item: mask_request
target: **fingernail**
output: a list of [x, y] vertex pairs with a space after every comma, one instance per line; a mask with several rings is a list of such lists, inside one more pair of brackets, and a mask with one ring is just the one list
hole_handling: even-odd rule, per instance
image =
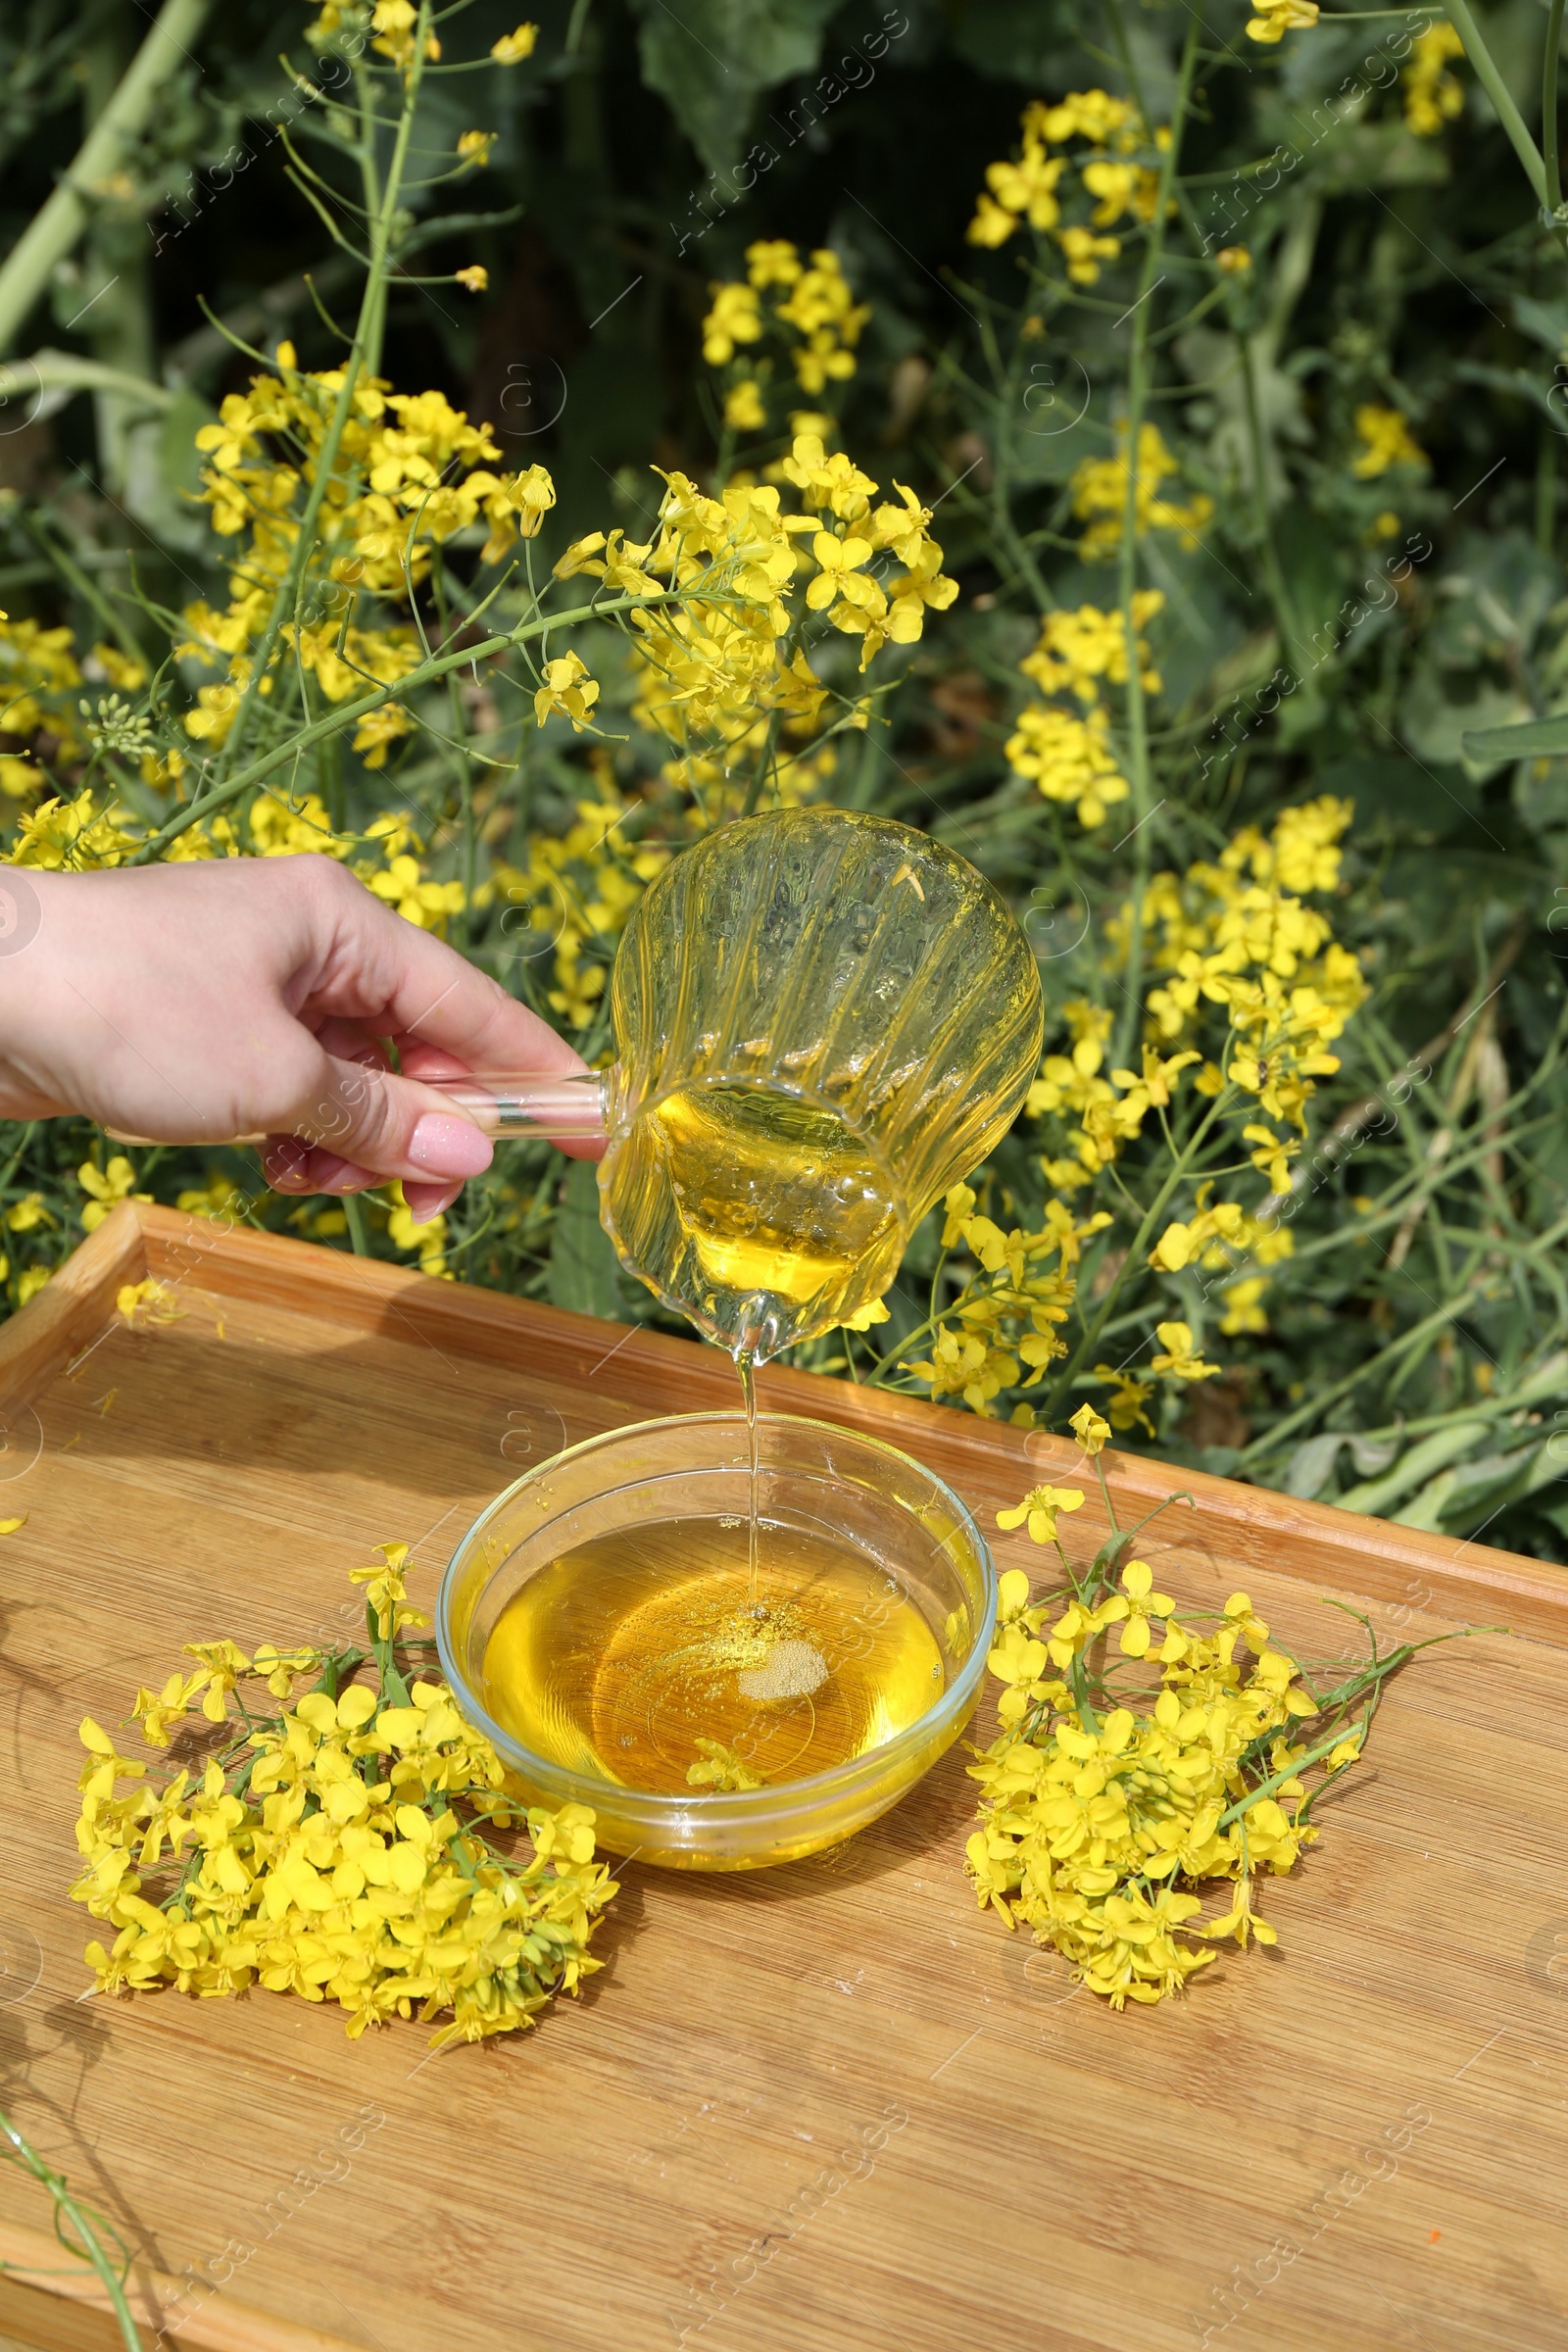
[[408, 1157], [435, 1179], [466, 1179], [483, 1171], [491, 1162], [494, 1151], [490, 1141], [474, 1122], [448, 1115], [426, 1113], [418, 1119], [410, 1141]]
[[412, 1223], [416, 1226], [424, 1224], [443, 1212], [454, 1202], [463, 1189], [461, 1179], [438, 1185], [411, 1179], [405, 1181], [403, 1188], [405, 1201], [410, 1210]]

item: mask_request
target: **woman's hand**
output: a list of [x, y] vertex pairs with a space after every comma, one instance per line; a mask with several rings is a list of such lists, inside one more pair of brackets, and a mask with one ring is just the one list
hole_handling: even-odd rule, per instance
[[[416, 1221], [438, 1213], [494, 1155], [486, 1134], [419, 1077], [468, 1070], [519, 1070], [560, 1077], [586, 1067], [570, 1046], [451, 948], [402, 919], [330, 858], [303, 856], [206, 861], [85, 874], [0, 869], [14, 917], [0, 939], [0, 1116], [21, 1119], [78, 1113], [122, 1132], [164, 1142], [218, 1142], [264, 1132], [267, 1180], [286, 1193], [346, 1193], [398, 1178]], [[403, 1075], [391, 1073], [384, 1046], [395, 1045]], [[563, 1148], [588, 1157], [601, 1147], [581, 1142]]]

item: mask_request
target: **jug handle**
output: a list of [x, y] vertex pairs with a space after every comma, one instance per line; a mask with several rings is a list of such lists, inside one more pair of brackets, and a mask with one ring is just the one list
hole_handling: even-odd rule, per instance
[[[602, 1137], [610, 1131], [612, 1098], [615, 1072], [609, 1070], [549, 1077], [523, 1072], [471, 1072], [423, 1078], [418, 1082], [445, 1096], [488, 1134], [500, 1138], [532, 1135], [562, 1141]], [[198, 1137], [191, 1142], [256, 1145], [267, 1141], [260, 1133], [227, 1138]], [[155, 1140], [110, 1128], [104, 1129], [114, 1141], [145, 1146]]]
[[555, 1141], [601, 1137], [609, 1132], [612, 1071], [588, 1071], [565, 1076], [547, 1077], [521, 1072], [479, 1072], [421, 1078], [420, 1084], [436, 1088], [491, 1136], [542, 1135]]

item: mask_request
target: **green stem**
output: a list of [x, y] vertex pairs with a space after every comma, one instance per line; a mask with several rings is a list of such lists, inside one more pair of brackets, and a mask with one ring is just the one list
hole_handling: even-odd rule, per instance
[[[356, 339], [368, 372], [376, 373], [384, 335], [385, 303], [385, 275], [389, 259], [379, 238], [385, 193], [401, 175], [395, 167], [389, 171], [385, 188], [378, 184], [375, 163], [376, 121], [373, 80], [362, 59], [354, 65], [360, 113], [359, 160], [365, 207], [371, 237], [371, 270], [363, 293]], [[423, 18], [416, 32], [422, 66]], [[372, 287], [379, 300], [372, 305]]]
[[158, 858], [169, 844], [197, 822], [223, 808], [324, 738], [357, 725], [364, 715], [459, 666], [499, 655], [530, 640], [580, 621], [681, 600], [674, 591], [657, 598], [630, 595], [533, 620], [513, 631], [431, 658], [396, 682], [337, 706], [186, 806], [157, 833], [149, 837], [125, 862], [129, 865], [142, 865]]
[[1126, 487], [1120, 556], [1119, 597], [1126, 649], [1126, 709], [1134, 849], [1127, 963], [1122, 983], [1125, 994], [1116, 1028], [1113, 1066], [1126, 1066], [1140, 1023], [1144, 955], [1143, 910], [1151, 867], [1152, 776], [1145, 699], [1133, 609], [1138, 577], [1138, 509], [1139, 440], [1150, 390], [1150, 322], [1170, 200], [1198, 51], [1200, 18], [1195, 11], [1190, 16], [1155, 200], [1133, 315], [1126, 423]]
[[1090, 1737], [1098, 1737], [1101, 1728], [1100, 1720], [1090, 1694], [1083, 1653], [1079, 1651], [1073, 1658], [1069, 1671], [1069, 1678], [1081, 1729]]
[[1387, 1368], [1393, 1359], [1466, 1311], [1486, 1288], [1485, 1281], [1472, 1284], [1450, 1300], [1446, 1302], [1397, 1340], [1298, 1408], [1240, 1452], [1238, 1466], [1275, 1448], [1284, 1437], [1317, 1416], [1379, 1368]]
[[1269, 513], [1265, 469], [1266, 449], [1257, 395], [1253, 338], [1238, 330], [1249, 439], [1250, 445], [1254, 521], [1264, 571], [1285, 644], [1290, 648], [1294, 661], [1301, 658], [1301, 647], [1293, 602], [1278, 556]]
[[[1216, 1825], [1216, 1835], [1244, 1816], [1253, 1806], [1271, 1795], [1284, 1783], [1326, 1756], [1345, 1740], [1351, 1736], [1342, 1723], [1339, 1728], [1315, 1747], [1260, 1784], [1224, 1812]], [[1405, 1662], [1403, 1657], [1396, 1651], [1389, 1664]]]
[[[430, 15], [430, 0], [422, 0], [412, 35], [414, 45], [394, 145], [376, 213], [370, 223], [370, 268], [363, 294], [354, 342], [344, 366], [341, 383], [316, 462], [316, 470], [284, 575], [280, 582], [219, 761], [218, 778], [221, 785], [241, 748], [283, 629], [290, 617], [297, 621], [300, 591], [318, 541], [318, 525], [362, 374], [373, 374], [379, 359], [385, 313], [385, 284], [393, 253], [393, 229], [415, 119]], [[361, 137], [374, 137], [373, 107]]]
[[[1063, 1368], [1052, 1391], [1052, 1407], [1077, 1375], [1080, 1366], [1095, 1350], [1123, 1283], [1131, 1273], [1142, 1270], [1147, 1244], [1169, 1200], [1187, 1178], [1211, 1127], [1233, 1100], [1238, 1090], [1229, 1083], [1213, 1101], [1186, 1147], [1174, 1158], [1172, 1167], [1149, 1208], [1093, 1323], [1086, 1328], [1076, 1349]], [[1231, 1048], [1227, 1039], [1226, 1056]]]
[[1445, 0], [1446, 13], [1464, 44], [1467, 57], [1490, 99], [1525, 172], [1538, 203], [1545, 207], [1548, 201], [1544, 163], [1502, 78], [1465, 0]]
[[[67, 2251], [89, 2263], [98, 2276], [108, 2297], [127, 2352], [142, 2352], [141, 2338], [124, 2290], [122, 2272], [113, 2263], [100, 2238], [94, 2218], [74, 2200], [64, 2178], [53, 2170], [4, 2113], [0, 2111], [0, 2136], [10, 2143], [13, 2158], [47, 2189], [54, 2202], [56, 2234]], [[0, 2275], [9, 2272], [24, 2278], [22, 2266], [0, 2263]], [[73, 2245], [61, 2227], [68, 2222], [80, 2244]]]
[[[776, 703], [768, 716], [763, 743], [760, 751], [741, 812], [744, 818], [756, 812], [770, 768], [774, 762], [782, 724], [782, 712]], [[804, 609], [796, 616], [780, 658], [780, 667], [786, 669], [792, 664], [804, 635], [806, 615]]]
[[[100, 204], [88, 220], [81, 292], [87, 296], [82, 330], [96, 361], [139, 383], [157, 372], [156, 339], [151, 301], [151, 250], [142, 220], [126, 208]], [[134, 394], [127, 400], [117, 388], [101, 387], [95, 397], [97, 453], [100, 477], [114, 498], [124, 498], [133, 466], [135, 442], [146, 437], [151, 421], [143, 402]], [[83, 52], [89, 128], [112, 101], [128, 62], [123, 49], [131, 25], [122, 18], [105, 22]]]
[[1555, 213], [1562, 207], [1559, 149], [1558, 87], [1561, 39], [1565, 0], [1551, 0], [1545, 42], [1543, 75], [1543, 143], [1546, 206]]
[[1019, 536], [1012, 515], [1011, 462], [1011, 411], [1017, 387], [1011, 365], [1003, 362], [988, 305], [980, 313], [982, 347], [996, 387], [992, 499], [993, 528], [1026, 583], [1041, 616], [1054, 609], [1057, 602], [1027, 546]]
[[56, 266], [70, 254], [89, 222], [94, 190], [114, 173], [152, 118], [164, 87], [187, 59], [207, 12], [208, 0], [165, 0], [165, 5], [118, 87], [54, 190], [14, 246], [0, 270], [0, 352], [8, 352], [45, 289]]
[[0, 400], [30, 400], [40, 392], [53, 389], [84, 390], [115, 394], [129, 408], [138, 406], [150, 414], [168, 409], [178, 395], [171, 386], [155, 383], [133, 373], [86, 356], [43, 348], [28, 357], [0, 366]]
[[95, 615], [125, 656], [140, 664], [145, 664], [146, 658], [143, 650], [125, 621], [91, 578], [80, 567], [67, 549], [54, 539], [36, 514], [24, 514], [24, 526], [59, 574]]

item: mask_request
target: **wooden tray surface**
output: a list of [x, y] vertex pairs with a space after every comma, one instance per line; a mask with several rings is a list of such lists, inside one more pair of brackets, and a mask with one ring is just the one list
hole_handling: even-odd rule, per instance
[[[1279, 1948], [1222, 1957], [1181, 2001], [1114, 2016], [1072, 1984], [1064, 1964], [977, 1910], [960, 1866], [974, 1791], [956, 1748], [909, 1800], [844, 1848], [773, 1873], [705, 1880], [630, 1865], [598, 1946], [611, 1965], [528, 2035], [429, 2059], [425, 2029], [402, 2025], [350, 2044], [339, 2013], [289, 1997], [82, 1999], [87, 1917], [69, 1903], [80, 1716], [122, 1723], [136, 1684], [163, 1680], [186, 1639], [302, 1639], [354, 1618], [345, 1573], [384, 1541], [411, 1541], [425, 1600], [458, 1535], [503, 1485], [564, 1443], [643, 1415], [733, 1403], [733, 1373], [713, 1352], [281, 1240], [124, 1204], [0, 1336], [0, 1515], [28, 1514], [0, 1555], [0, 2104], [132, 2243], [146, 2339], [220, 2352], [1163, 2352], [1222, 2341], [1227, 2351], [1560, 2352], [1568, 2342], [1568, 1893], [1562, 1857], [1568, 1715], [1568, 1579], [1550, 1567], [1198, 1476], [1139, 1544], [1162, 1588], [1204, 1607], [1242, 1584], [1286, 1642], [1321, 1656], [1355, 1632], [1320, 1595], [1365, 1607], [1387, 1641], [1468, 1622], [1515, 1629], [1430, 1651], [1392, 1687], [1366, 1763], [1322, 1813], [1322, 1843], [1261, 1897]], [[761, 1376], [762, 1402], [874, 1430], [949, 1476], [986, 1523], [1031, 1482], [1073, 1474], [1072, 1446], [786, 1370]], [[0, 2275], [0, 2339], [75, 2352], [120, 2342], [94, 2289], [58, 2268], [41, 2191], [0, 2165], [0, 2262], [51, 2267]], [[149, 1271], [177, 1287], [178, 1321], [134, 1333], [113, 1311], [117, 1287]], [[1149, 1459], [1105, 1456], [1123, 1522], [1180, 1482]], [[1102, 1533], [1094, 1497], [1063, 1531], [1085, 1557]], [[997, 1538], [1000, 1564], [1039, 1565], [1026, 1541]]]

